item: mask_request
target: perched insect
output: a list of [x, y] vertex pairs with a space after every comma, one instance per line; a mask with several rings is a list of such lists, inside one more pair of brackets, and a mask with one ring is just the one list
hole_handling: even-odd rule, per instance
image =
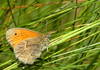
[[36, 59], [39, 58], [43, 50], [46, 49], [49, 43], [48, 35], [45, 35], [38, 32], [23, 28], [11, 28], [13, 29], [9, 29], [6, 33], [6, 38], [13, 48], [16, 58], [20, 60], [19, 61], [23, 62], [25, 64], [33, 64]]

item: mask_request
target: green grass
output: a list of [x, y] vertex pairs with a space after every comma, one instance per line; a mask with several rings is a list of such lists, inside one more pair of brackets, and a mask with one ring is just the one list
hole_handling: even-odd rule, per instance
[[[84, 2], [79, 2], [79, 0], [34, 0], [0, 0], [0, 70], [100, 70], [100, 1], [98, 0], [84, 0]], [[44, 34], [51, 32], [53, 32], [51, 35], [50, 39], [50, 43], [48, 47], [48, 50], [43, 51], [43, 53], [40, 58], [42, 59], [37, 59], [35, 63], [31, 65], [25, 65], [18, 61], [15, 57], [11, 47], [8, 43], [5, 37], [5, 35], [6, 31], [10, 28], [16, 28], [14, 27], [27, 28], [33, 30], [35, 30]]]

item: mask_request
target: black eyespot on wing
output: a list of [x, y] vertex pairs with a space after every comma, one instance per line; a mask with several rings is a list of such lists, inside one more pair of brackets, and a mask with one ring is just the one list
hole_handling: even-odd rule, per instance
[[13, 34], [16, 35], [17, 35], [17, 33]]

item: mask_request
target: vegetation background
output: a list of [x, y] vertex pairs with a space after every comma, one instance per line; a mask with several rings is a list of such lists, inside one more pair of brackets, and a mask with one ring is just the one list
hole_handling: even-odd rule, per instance
[[[0, 70], [100, 70], [100, 0], [0, 0]], [[5, 34], [8, 29], [11, 28], [15, 28], [13, 27], [29, 28], [27, 29], [35, 30], [39, 32], [44, 33], [52, 32], [50, 39], [50, 43], [49, 46], [48, 51], [45, 50], [41, 56], [41, 59], [37, 59], [35, 63], [32, 65], [25, 65], [19, 62], [15, 57], [11, 47], [8, 43], [5, 38]]]

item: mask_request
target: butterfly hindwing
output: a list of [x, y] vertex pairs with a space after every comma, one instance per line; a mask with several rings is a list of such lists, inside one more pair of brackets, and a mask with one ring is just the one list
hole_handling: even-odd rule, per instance
[[22, 62], [26, 64], [33, 64], [35, 60], [36, 59], [40, 57], [42, 50], [41, 44], [39, 44], [40, 40], [35, 39], [37, 38], [32, 38], [30, 39], [24, 40], [19, 43], [14, 49], [15, 54], [16, 58], [17, 58]]

